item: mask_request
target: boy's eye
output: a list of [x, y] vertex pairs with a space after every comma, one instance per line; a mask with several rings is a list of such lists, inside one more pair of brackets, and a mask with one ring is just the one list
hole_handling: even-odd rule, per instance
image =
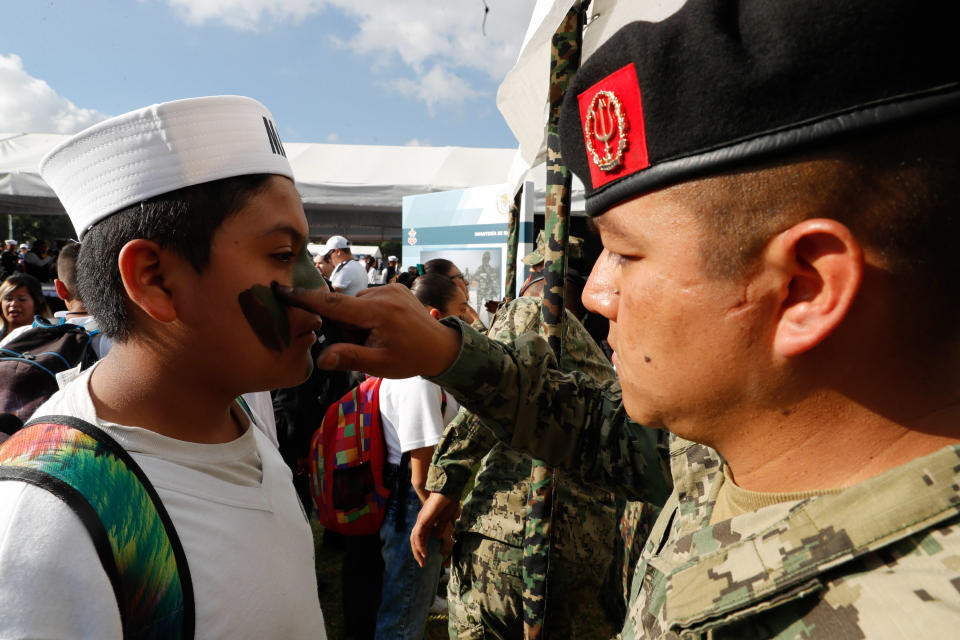
[[283, 251], [272, 254], [272, 257], [277, 260], [284, 263], [292, 261], [296, 256], [296, 254], [290, 251]]

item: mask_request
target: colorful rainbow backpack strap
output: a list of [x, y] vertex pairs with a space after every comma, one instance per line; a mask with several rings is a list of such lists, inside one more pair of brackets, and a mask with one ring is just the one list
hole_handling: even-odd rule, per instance
[[125, 638], [173, 638], [187, 640], [194, 636], [195, 614], [192, 585], [184, 552], [171, 520], [154, 488], [131, 456], [103, 430], [76, 418], [65, 416], [46, 416], [34, 419], [0, 446], [0, 479], [26, 482], [47, 490], [70, 506], [87, 528], [116, 595]]

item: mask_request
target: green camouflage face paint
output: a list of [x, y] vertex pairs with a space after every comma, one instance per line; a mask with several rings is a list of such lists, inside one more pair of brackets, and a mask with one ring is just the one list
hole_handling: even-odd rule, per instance
[[[284, 305], [275, 294], [274, 289], [277, 283], [275, 282], [268, 286], [257, 284], [239, 294], [238, 300], [245, 317], [260, 340], [268, 349], [280, 351], [290, 346], [291, 330]], [[326, 284], [319, 272], [314, 266], [305, 245], [295, 261], [292, 276], [293, 287], [312, 289], [325, 288]]]
[[313, 263], [307, 250], [305, 244], [296, 260], [293, 271], [292, 283], [294, 287], [305, 289], [309, 289], [326, 288], [325, 281]]
[[[306, 289], [327, 289], [326, 282], [315, 266], [307, 250], [306, 245], [304, 245], [294, 265], [292, 281], [293, 286]], [[314, 361], [312, 357], [308, 359], [305, 377], [306, 380], [311, 374], [314, 367]]]
[[266, 286], [257, 284], [239, 294], [238, 300], [245, 317], [255, 333], [261, 341], [268, 349], [279, 351], [290, 345], [290, 327], [284, 306], [275, 295], [272, 286]]

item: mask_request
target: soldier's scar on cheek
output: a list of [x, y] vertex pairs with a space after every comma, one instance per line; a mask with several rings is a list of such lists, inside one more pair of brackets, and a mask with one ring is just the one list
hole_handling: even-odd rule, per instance
[[269, 286], [257, 284], [241, 292], [238, 296], [238, 301], [246, 319], [261, 342], [270, 350], [281, 351], [290, 345], [290, 326], [284, 306], [274, 293], [275, 282]]

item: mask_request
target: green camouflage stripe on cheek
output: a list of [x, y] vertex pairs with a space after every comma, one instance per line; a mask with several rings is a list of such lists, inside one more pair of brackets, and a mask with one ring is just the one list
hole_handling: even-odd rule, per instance
[[238, 296], [238, 300], [244, 315], [254, 332], [260, 340], [268, 349], [279, 351], [290, 345], [290, 325], [284, 307], [274, 294], [271, 287], [257, 284], [242, 292]]
[[314, 265], [307, 250], [306, 245], [304, 245], [299, 254], [294, 265], [292, 276], [292, 285], [299, 288], [310, 289], [326, 288], [325, 282], [318, 270]]

